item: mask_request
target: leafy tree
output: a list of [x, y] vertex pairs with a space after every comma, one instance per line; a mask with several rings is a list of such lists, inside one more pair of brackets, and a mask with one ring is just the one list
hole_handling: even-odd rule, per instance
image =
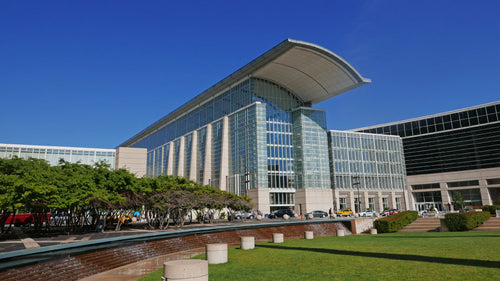
[[453, 205], [455, 209], [459, 209], [462, 210], [464, 206], [464, 198], [461, 192], [457, 191], [455, 193], [454, 191], [452, 205]]

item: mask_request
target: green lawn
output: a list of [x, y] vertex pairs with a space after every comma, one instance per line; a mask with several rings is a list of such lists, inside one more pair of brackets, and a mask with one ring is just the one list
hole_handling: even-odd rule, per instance
[[[485, 231], [483, 232], [405, 233], [370, 235], [353, 235], [342, 237], [316, 237], [312, 240], [298, 239], [287, 240], [281, 244], [274, 244], [270, 242], [257, 243], [254, 250], [242, 250], [238, 247], [229, 248], [228, 253], [229, 263], [209, 266], [209, 280], [500, 280], [500, 231]], [[160, 280], [163, 268], [139, 280]], [[204, 254], [195, 258], [205, 259]]]

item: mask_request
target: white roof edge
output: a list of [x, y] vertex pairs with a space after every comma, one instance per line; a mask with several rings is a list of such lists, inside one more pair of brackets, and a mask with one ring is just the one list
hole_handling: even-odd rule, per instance
[[402, 120], [393, 122], [385, 123], [378, 125], [369, 126], [358, 128], [352, 129], [347, 130], [349, 131], [357, 131], [370, 129], [382, 127], [386, 127], [388, 126], [417, 121], [434, 117], [438, 117], [451, 114], [458, 113], [469, 110], [476, 109], [489, 106], [496, 105], [500, 104], [500, 101], [495, 101], [497, 102], [492, 102], [484, 104], [473, 106], [455, 110], [449, 111], [444, 112], [435, 114], [427, 115], [420, 117]]

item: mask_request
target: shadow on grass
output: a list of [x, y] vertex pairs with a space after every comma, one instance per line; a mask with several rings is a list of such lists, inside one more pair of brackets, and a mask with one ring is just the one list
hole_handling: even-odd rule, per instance
[[500, 261], [491, 261], [467, 259], [448, 258], [440, 257], [423, 256], [415, 255], [399, 254], [377, 253], [353, 251], [331, 249], [313, 248], [291, 247], [282, 246], [276, 245], [268, 245], [262, 244], [257, 246], [258, 247], [274, 249], [306, 251], [322, 253], [341, 255], [355, 256], [387, 259], [415, 261], [437, 263], [457, 265], [473, 266], [491, 268], [500, 268]]

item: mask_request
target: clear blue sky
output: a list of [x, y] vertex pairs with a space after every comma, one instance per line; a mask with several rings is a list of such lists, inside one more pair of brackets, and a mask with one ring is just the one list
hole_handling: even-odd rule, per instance
[[372, 83], [314, 106], [327, 109], [328, 129], [351, 129], [423, 116], [500, 100], [500, 1], [400, 1], [326, 1], [139, 1], [135, 0], [99, 1], [0, 1], [0, 143], [6, 143], [113, 148], [287, 38], [310, 42], [329, 49], [346, 60], [365, 77], [372, 79]]

